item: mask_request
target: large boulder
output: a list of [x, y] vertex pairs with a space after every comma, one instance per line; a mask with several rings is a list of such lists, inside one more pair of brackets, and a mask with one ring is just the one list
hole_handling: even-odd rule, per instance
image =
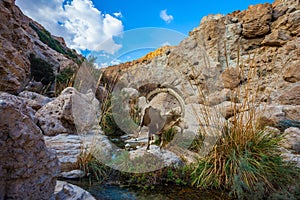
[[112, 151], [112, 146], [110, 142], [107, 137], [102, 134], [100, 131], [87, 134], [72, 135], [68, 134], [61, 134], [54, 136], [48, 137], [50, 136], [44, 136], [45, 142], [47, 147], [54, 150], [56, 152], [61, 168], [61, 176], [66, 177], [66, 173], [62, 172], [69, 172], [80, 168], [80, 160], [85, 153], [91, 153], [97, 148], [101, 149], [101, 152], [104, 154], [110, 155]]
[[59, 171], [59, 164], [54, 152], [47, 148], [43, 139], [43, 136], [39, 128], [33, 121], [34, 117], [31, 112], [31, 109], [25, 106], [24, 102], [20, 99], [14, 96], [8, 94], [2, 93], [0, 97], [0, 131], [0, 142], [1, 146], [0, 157], [0, 199], [49, 199], [53, 198], [54, 190], [56, 182], [56, 177]]
[[97, 117], [99, 117], [99, 103], [95, 96], [92, 92], [85, 94], [80, 93], [74, 88], [69, 87], [62, 91], [61, 95], [51, 102], [47, 104], [37, 111], [36, 116], [38, 120], [38, 124], [43, 131], [44, 135], [50, 136], [54, 136], [58, 134], [74, 134], [83, 132], [88, 130], [97, 125]]

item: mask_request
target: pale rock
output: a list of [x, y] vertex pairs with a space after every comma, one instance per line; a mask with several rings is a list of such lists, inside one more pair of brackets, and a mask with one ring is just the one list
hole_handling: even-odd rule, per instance
[[291, 120], [298, 121], [300, 122], [300, 105], [294, 106], [286, 105], [288, 106], [284, 106], [283, 108], [283, 112], [284, 112], [287, 119]]
[[168, 167], [179, 167], [183, 165], [183, 163], [181, 159], [174, 153], [170, 151], [166, 150], [160, 150], [160, 148], [159, 147], [155, 145], [151, 145], [149, 151], [146, 151], [145, 148], [140, 148], [129, 152], [130, 154], [130, 159], [134, 160], [135, 159], [139, 157], [143, 157], [148, 155], [146, 154], [150, 154], [155, 157], [159, 159], [156, 160], [162, 161], [161, 166]]
[[293, 83], [300, 81], [300, 60], [295, 60], [290, 62], [285, 66], [285, 68], [283, 74], [283, 79], [286, 81]]
[[287, 128], [284, 132], [284, 135], [285, 139], [286, 139], [282, 145], [283, 147], [287, 149], [292, 150], [297, 153], [299, 154], [300, 152], [300, 129], [295, 127], [289, 127], [291, 128]]
[[282, 92], [278, 98], [279, 103], [280, 103], [284, 105], [300, 105], [300, 85], [298, 84], [294, 84], [296, 85], [293, 85], [289, 88]]
[[113, 149], [112, 145], [106, 136], [102, 135], [102, 133], [99, 129], [98, 131], [91, 132], [87, 134], [72, 135], [66, 134], [61, 134], [54, 136], [48, 137], [50, 136], [44, 136], [45, 142], [47, 147], [52, 149], [56, 151], [57, 156], [60, 163], [62, 173], [63, 172], [68, 172], [79, 169], [79, 160], [81, 155], [84, 155], [84, 153], [94, 153], [94, 151], [99, 150], [102, 155], [100, 156], [105, 156], [109, 157], [112, 153]]
[[59, 134], [71, 134], [82, 133], [89, 130], [95, 126], [97, 126], [97, 119], [99, 116], [99, 101], [95, 98], [93, 93], [89, 93], [85, 94], [80, 93], [74, 88], [69, 87], [62, 91], [61, 95], [51, 102], [42, 107], [36, 114], [36, 118], [38, 119], [38, 125], [42, 128], [44, 135], [53, 136]]
[[49, 199], [53, 198], [54, 189], [56, 181], [56, 178], [59, 172], [59, 164], [55, 153], [47, 148], [43, 139], [43, 136], [40, 130], [36, 125], [31, 117], [30, 110], [20, 99], [12, 95], [5, 93], [1, 93], [0, 100], [0, 131], [0, 142], [1, 146], [0, 157], [1, 157], [0, 164], [0, 199]]
[[40, 109], [41, 107], [50, 102], [54, 100], [53, 98], [50, 98], [34, 92], [26, 91], [20, 92], [18, 96], [23, 98], [26, 99], [27, 99], [27, 106], [31, 107], [32, 108], [36, 111]]
[[60, 175], [60, 177], [67, 179], [76, 179], [84, 177], [85, 175], [84, 171], [80, 170], [73, 170], [71, 171], [65, 172], [61, 172]]
[[54, 195], [55, 196], [55, 200], [95, 200], [95, 199], [90, 193], [75, 185], [68, 183], [64, 181], [57, 181], [56, 183]]

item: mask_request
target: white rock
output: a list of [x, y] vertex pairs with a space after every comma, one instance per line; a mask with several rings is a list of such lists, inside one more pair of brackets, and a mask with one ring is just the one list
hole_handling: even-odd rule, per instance
[[54, 194], [55, 196], [55, 200], [96, 200], [90, 193], [79, 187], [72, 184], [68, 183], [64, 181], [57, 181]]

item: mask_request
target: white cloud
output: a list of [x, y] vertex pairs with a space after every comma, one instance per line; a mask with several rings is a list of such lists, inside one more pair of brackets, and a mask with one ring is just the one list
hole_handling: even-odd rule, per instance
[[64, 37], [68, 46], [77, 50], [103, 50], [112, 54], [122, 47], [120, 44], [116, 44], [112, 37], [117, 36], [123, 31], [123, 26], [122, 21], [113, 16], [109, 14], [103, 14], [96, 8], [94, 6], [92, 0], [77, 0], [67, 1], [64, 5], [64, 0], [41, 1], [31, 0], [17, 0], [16, 3], [22, 10], [25, 14], [40, 23], [53, 34], [55, 35]]
[[168, 24], [174, 19], [172, 15], [168, 15], [167, 13], [167, 9], [163, 10], [160, 12], [160, 18], [166, 22]]
[[114, 16], [118, 18], [122, 18], [123, 16], [121, 12], [116, 12], [112, 14], [114, 15]]

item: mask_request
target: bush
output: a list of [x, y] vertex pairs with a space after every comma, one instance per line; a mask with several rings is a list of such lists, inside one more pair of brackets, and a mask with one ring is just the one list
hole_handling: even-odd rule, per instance
[[[300, 177], [300, 170], [292, 163], [283, 161], [281, 155], [280, 144], [284, 139], [282, 135], [276, 136], [265, 131], [257, 122], [257, 116], [259, 111], [255, 102], [255, 98], [251, 97], [247, 90], [248, 86], [246, 85], [241, 107], [239, 109], [247, 112], [247, 114], [242, 112], [239, 113], [235, 103], [232, 104], [234, 112], [233, 117], [224, 124], [223, 135], [217, 142], [209, 154], [198, 161], [191, 175], [193, 185], [200, 188], [215, 188], [229, 190], [231, 195], [240, 199], [253, 199], [255, 195], [264, 198], [272, 193], [285, 191], [289, 191], [289, 187], [297, 184]], [[203, 112], [202, 115], [207, 116], [207, 124], [212, 125], [221, 123], [218, 118], [213, 118], [209, 112]], [[231, 96], [241, 97], [240, 90]], [[204, 138], [200, 137], [199, 144]]]
[[43, 43], [47, 45], [54, 50], [64, 55], [73, 60], [78, 64], [82, 63], [81, 62], [78, 58], [77, 54], [75, 53], [71, 50], [65, 47], [58, 41], [52, 37], [50, 33], [46, 30], [45, 29], [41, 30], [36, 26], [32, 23], [29, 23], [30, 27], [37, 33], [40, 39]]
[[50, 85], [54, 82], [55, 78], [55, 76], [53, 70], [54, 66], [42, 59], [35, 57], [35, 55], [34, 54], [30, 54], [29, 60], [30, 62], [30, 68], [31, 76], [30, 74], [31, 79], [32, 79], [38, 82], [40, 81], [44, 85]]

